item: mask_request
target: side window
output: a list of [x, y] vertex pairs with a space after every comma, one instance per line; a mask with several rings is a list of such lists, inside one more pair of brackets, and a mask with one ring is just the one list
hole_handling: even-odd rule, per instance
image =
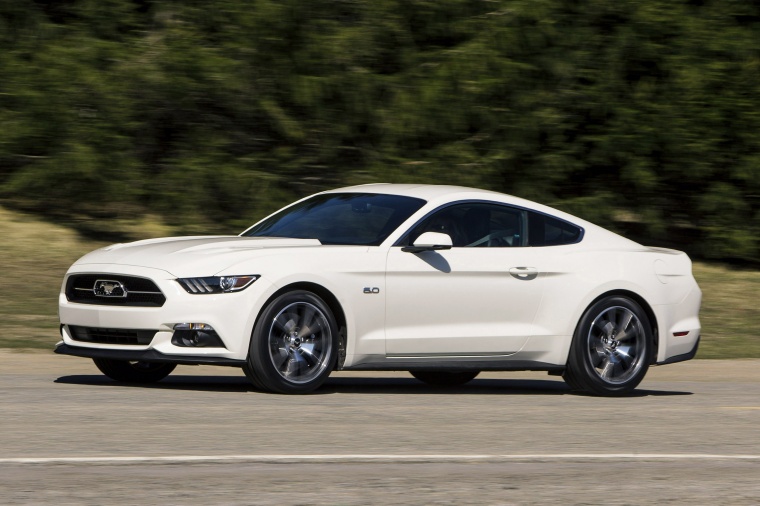
[[582, 229], [569, 223], [549, 216], [534, 212], [528, 212], [528, 229], [529, 227], [528, 240], [529, 246], [552, 246], [573, 244], [579, 242], [582, 236]]
[[444, 233], [450, 236], [454, 247], [514, 247], [523, 245], [523, 224], [525, 211], [504, 205], [480, 203], [464, 203], [449, 206], [435, 212], [413, 228], [408, 237], [408, 244], [412, 244], [422, 233], [431, 231]]

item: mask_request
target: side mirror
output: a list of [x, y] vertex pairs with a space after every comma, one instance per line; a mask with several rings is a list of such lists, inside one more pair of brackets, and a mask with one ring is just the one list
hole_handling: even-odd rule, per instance
[[446, 250], [451, 248], [453, 244], [451, 237], [447, 234], [436, 232], [425, 232], [418, 237], [413, 244], [413, 246], [407, 246], [402, 248], [402, 252], [408, 252], [417, 253], [425, 251]]

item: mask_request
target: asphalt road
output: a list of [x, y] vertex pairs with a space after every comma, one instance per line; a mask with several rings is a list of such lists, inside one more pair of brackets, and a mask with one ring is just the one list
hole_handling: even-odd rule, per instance
[[540, 504], [552, 501], [572, 504], [760, 504], [760, 360], [728, 361], [694, 361], [652, 369], [633, 397], [600, 398], [571, 394], [560, 379], [540, 373], [487, 373], [463, 387], [445, 390], [430, 388], [403, 373], [338, 373], [316, 395], [284, 396], [254, 392], [238, 369], [182, 366], [155, 387], [126, 386], [107, 380], [87, 359], [0, 351], [0, 504]]

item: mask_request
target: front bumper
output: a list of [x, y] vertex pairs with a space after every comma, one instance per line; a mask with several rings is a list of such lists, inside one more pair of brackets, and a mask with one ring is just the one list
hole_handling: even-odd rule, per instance
[[[187, 293], [176, 281], [176, 277], [163, 270], [123, 265], [90, 264], [74, 266], [67, 275], [84, 273], [136, 276], [151, 279], [167, 298], [162, 307], [117, 306], [74, 303], [68, 300], [63, 290], [59, 295], [59, 315], [64, 348], [56, 352], [82, 356], [88, 350], [99, 350], [142, 357], [124, 359], [129, 360], [162, 361], [165, 356], [176, 363], [216, 363], [228, 360], [234, 362], [244, 361], [247, 357], [251, 333], [258, 313], [272, 291], [272, 285], [264, 279], [259, 279], [241, 292], [197, 295]], [[75, 340], [69, 325], [101, 329], [131, 329], [156, 331], [149, 344], [112, 344]], [[179, 323], [204, 323], [213, 327], [223, 343], [222, 347], [195, 347], [177, 346], [172, 341], [174, 326]]]

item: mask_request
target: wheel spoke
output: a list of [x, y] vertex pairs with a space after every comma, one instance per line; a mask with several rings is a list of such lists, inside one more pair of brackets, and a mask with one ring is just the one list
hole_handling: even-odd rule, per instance
[[617, 332], [620, 333], [626, 332], [632, 321], [635, 315], [630, 311], [626, 311], [622, 320], [624, 320], [617, 326]]
[[591, 361], [592, 365], [596, 368], [600, 368], [601, 365], [606, 356], [603, 350], [596, 348], [591, 354]]
[[319, 364], [320, 360], [313, 352], [313, 351], [309, 349], [305, 346], [301, 346], [297, 352], [305, 361], [309, 367], [312, 367]]
[[301, 311], [300, 325], [302, 330], [301, 334], [306, 335], [306, 332], [303, 331], [304, 328], [308, 328], [313, 322], [315, 317], [316, 312], [314, 306], [307, 305], [302, 308]]
[[627, 368], [633, 362], [634, 358], [630, 353], [632, 347], [628, 346], [621, 346], [616, 349], [614, 353], [621, 363], [623, 363]]
[[610, 320], [604, 319], [599, 319], [594, 321], [593, 326], [601, 330], [604, 334], [609, 335], [614, 328], [614, 324]]
[[287, 318], [290, 315], [280, 314], [273, 320], [274, 326], [286, 333], [290, 333], [296, 326], [296, 322], [291, 318]]
[[604, 379], [611, 379], [615, 365], [608, 355], [606, 356], [603, 362], [603, 366], [600, 375]]
[[317, 338], [317, 334], [321, 331], [322, 327], [321, 323], [321, 319], [317, 318], [313, 318], [309, 324], [302, 327], [300, 333], [304, 338], [309, 338], [313, 333]]
[[606, 313], [606, 319], [614, 325], [612, 326], [616, 326], [618, 317], [618, 311], [617, 307], [613, 307], [608, 309]]
[[615, 340], [622, 342], [634, 338], [636, 338], [636, 333], [631, 331], [631, 329], [627, 330], [625, 330], [620, 332], [615, 335]]
[[606, 354], [604, 345], [601, 336], [599, 336], [594, 338], [591, 346], [591, 350], [598, 356], [603, 356]]
[[273, 362], [275, 366], [278, 370], [282, 371], [284, 366], [286, 362], [289, 358], [288, 350], [284, 347], [278, 347], [276, 351], [272, 356]]
[[322, 339], [322, 333], [326, 327], [326, 324], [322, 318], [316, 318], [302, 333], [305, 337], [309, 337], [314, 334], [315, 339]]
[[289, 378], [297, 374], [299, 367], [297, 359], [293, 357], [289, 356], [289, 359], [285, 363], [286, 367], [280, 371], [285, 378]]

